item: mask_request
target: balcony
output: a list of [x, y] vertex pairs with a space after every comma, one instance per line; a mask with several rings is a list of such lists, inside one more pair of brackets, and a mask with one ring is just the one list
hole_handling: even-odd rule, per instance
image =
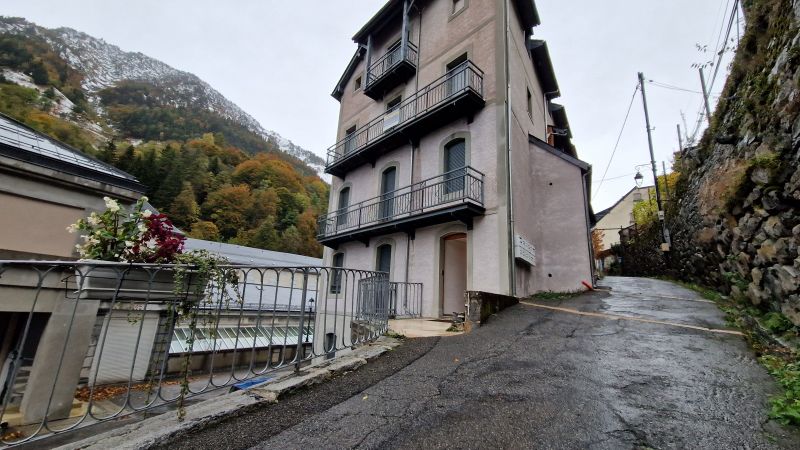
[[410, 42], [407, 42], [404, 52], [402, 45], [398, 45], [391, 49], [384, 55], [374, 63], [372, 63], [367, 71], [364, 90], [364, 94], [376, 100], [382, 97], [386, 91], [390, 90], [406, 80], [415, 73], [418, 59], [418, 50], [416, 46]]
[[483, 89], [483, 72], [470, 61], [467, 61], [423, 88], [401, 103], [353, 132], [330, 148], [327, 153], [326, 172], [341, 177], [349, 171], [365, 163], [373, 162], [381, 155], [423, 135], [459, 117], [471, 115], [484, 106]]
[[320, 218], [318, 225], [318, 240], [324, 245], [334, 248], [343, 242], [355, 240], [367, 242], [370, 237], [401, 231], [409, 232], [421, 227], [457, 220], [469, 223], [473, 217], [482, 215], [484, 211], [483, 198], [483, 184], [484, 174], [470, 167], [464, 167], [413, 184], [330, 213]]

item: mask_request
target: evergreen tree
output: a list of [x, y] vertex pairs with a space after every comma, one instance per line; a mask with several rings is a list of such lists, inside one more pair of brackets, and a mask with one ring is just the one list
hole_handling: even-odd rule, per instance
[[135, 149], [133, 145], [129, 145], [122, 154], [116, 162], [116, 166], [122, 170], [130, 173], [135, 159]]
[[38, 85], [45, 85], [49, 84], [49, 76], [46, 68], [41, 61], [36, 61], [30, 64], [30, 75], [34, 83]]
[[117, 163], [117, 153], [116, 155], [117, 148], [115, 143], [112, 138], [107, 144], [101, 151], [97, 157], [102, 161], [113, 165]]

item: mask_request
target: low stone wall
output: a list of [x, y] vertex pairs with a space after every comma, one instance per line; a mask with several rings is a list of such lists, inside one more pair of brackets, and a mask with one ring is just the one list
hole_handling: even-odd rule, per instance
[[479, 325], [486, 322], [490, 316], [518, 303], [519, 299], [515, 297], [479, 291], [466, 291], [465, 294], [466, 303], [468, 307], [465, 319], [465, 331], [469, 332], [475, 325]]

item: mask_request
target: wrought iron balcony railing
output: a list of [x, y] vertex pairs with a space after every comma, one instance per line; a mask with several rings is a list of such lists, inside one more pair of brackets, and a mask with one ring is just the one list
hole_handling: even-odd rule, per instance
[[[413, 217], [425, 215], [430, 220], [430, 213], [456, 206], [469, 204], [483, 208], [483, 184], [484, 174], [471, 167], [463, 167], [413, 184], [329, 213], [320, 218], [318, 225], [318, 240], [324, 243], [330, 238], [345, 235], [350, 235], [366, 228], [379, 229], [383, 225], [389, 225], [401, 219], [408, 219], [413, 227]], [[445, 220], [453, 220], [448, 215]]]
[[418, 49], [413, 43], [407, 42], [404, 52], [403, 45], [399, 43], [376, 61], [370, 64], [366, 74], [365, 93], [372, 97], [382, 94], [384, 90], [391, 89], [406, 78], [415, 72], [418, 59]]
[[[387, 151], [394, 145], [408, 141], [389, 142], [390, 138], [402, 132], [411, 132], [415, 126], [435, 116], [449, 106], [461, 106], [459, 102], [466, 100], [470, 106], [483, 107], [483, 72], [470, 61], [467, 61], [418, 91], [395, 107], [389, 110], [353, 132], [327, 150], [326, 172], [337, 174], [341, 171], [336, 167], [347, 161], [362, 156], [371, 149], [379, 147], [381, 151]], [[455, 114], [465, 114], [471, 110], [468, 108], [456, 108]]]

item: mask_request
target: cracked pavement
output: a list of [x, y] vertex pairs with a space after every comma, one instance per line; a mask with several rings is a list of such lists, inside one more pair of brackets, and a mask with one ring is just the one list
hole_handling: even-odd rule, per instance
[[562, 448], [566, 449], [691, 448], [714, 449], [749, 448], [799, 448], [800, 435], [767, 420], [767, 397], [777, 392], [777, 386], [759, 364], [741, 336], [657, 323], [618, 319], [622, 316], [718, 329], [727, 328], [722, 314], [713, 303], [702, 300], [696, 293], [660, 280], [608, 277], [600, 284], [612, 287], [610, 293], [596, 292], [561, 301], [538, 301], [543, 304], [610, 316], [589, 316], [519, 304], [491, 318], [489, 322], [472, 333], [440, 339], [425, 355], [376, 383], [325, 410], [313, 413], [257, 444], [254, 448]]

